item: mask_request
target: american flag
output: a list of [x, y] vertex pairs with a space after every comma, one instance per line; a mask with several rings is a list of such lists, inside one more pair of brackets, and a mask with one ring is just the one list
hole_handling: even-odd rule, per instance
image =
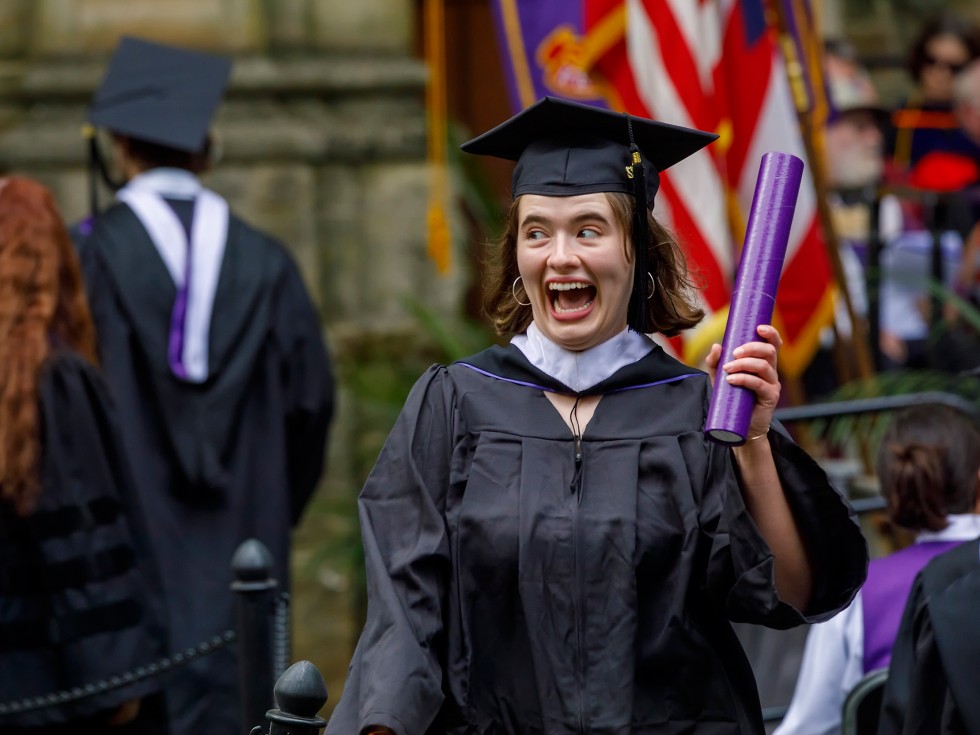
[[[521, 108], [543, 92], [581, 99], [599, 96], [611, 107], [637, 115], [720, 133], [719, 141], [664, 173], [654, 213], [670, 225], [684, 247], [710, 315], [700, 326], [674, 341], [672, 347], [688, 362], [697, 363], [714, 341], [722, 342], [730, 292], [762, 154], [776, 150], [807, 159], [776, 33], [761, 0], [580, 0], [498, 0], [501, 35], [508, 60], [524, 59], [522, 74], [514, 62], [515, 100]], [[816, 351], [820, 329], [832, 322], [834, 294], [832, 272], [820, 231], [815, 189], [806, 175], [798, 199], [773, 320], [785, 340], [779, 364], [784, 376], [799, 377]], [[579, 79], [576, 85], [562, 85], [561, 79]], [[792, 6], [806, 6], [806, 0], [793, 0]]]

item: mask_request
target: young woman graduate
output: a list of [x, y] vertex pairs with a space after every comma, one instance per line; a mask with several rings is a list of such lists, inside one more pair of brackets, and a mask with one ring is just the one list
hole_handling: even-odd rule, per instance
[[[864, 578], [868, 554], [851, 509], [817, 465], [771, 422], [780, 391], [775, 367], [780, 335], [768, 324], [718, 375], [757, 393], [749, 441], [734, 450], [706, 440], [702, 430], [712, 387], [711, 376], [668, 357], [645, 333], [675, 334], [701, 319], [680, 249], [650, 213], [661, 171], [713, 141], [709, 134], [547, 98], [463, 147], [468, 152], [516, 160], [512, 206], [489, 284], [488, 312], [501, 333], [514, 334], [512, 341], [448, 366], [434, 365], [418, 380], [359, 498], [368, 587], [368, 615], [340, 701], [326, 730], [333, 735], [390, 731], [400, 735], [432, 733], [763, 733], [754, 677], [729, 623], [730, 619], [783, 627], [828, 617], [848, 603]], [[716, 344], [707, 362], [714, 373], [721, 350]]]
[[[34, 181], [12, 176], [0, 180], [0, 704], [0, 731], [8, 735], [49, 735], [88, 732], [149, 735], [167, 732], [159, 679], [144, 679], [109, 689], [95, 689], [98, 683], [149, 666], [168, 652], [159, 581], [134, 483], [122, 450], [116, 414], [96, 364], [94, 329], [85, 298], [77, 258], [51, 193]], [[78, 689], [90, 696], [48, 701], [46, 697]], [[44, 699], [44, 707], [24, 706], [25, 700]]]

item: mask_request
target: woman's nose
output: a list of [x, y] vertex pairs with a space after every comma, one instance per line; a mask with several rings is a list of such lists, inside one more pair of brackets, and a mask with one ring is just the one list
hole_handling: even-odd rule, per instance
[[556, 269], [562, 269], [576, 266], [578, 263], [578, 259], [575, 249], [575, 244], [572, 238], [563, 233], [559, 233], [552, 238], [552, 248], [548, 260], [548, 265]]

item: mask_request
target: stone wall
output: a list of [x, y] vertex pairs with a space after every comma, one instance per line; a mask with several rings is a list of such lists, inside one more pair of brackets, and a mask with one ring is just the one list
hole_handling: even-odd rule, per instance
[[[38, 178], [53, 189], [69, 222], [86, 215], [88, 202], [84, 147], [80, 133], [87, 103], [104, 70], [106, 59], [120, 35], [128, 34], [235, 56], [230, 90], [214, 125], [222, 156], [205, 183], [225, 196], [244, 219], [279, 236], [296, 256], [317, 303], [340, 374], [345, 376], [380, 365], [398, 368], [405, 352], [417, 351], [426, 340], [407, 304], [415, 297], [446, 317], [458, 313], [467, 276], [461, 249], [448, 275], [439, 275], [427, 255], [425, 226], [429, 173], [425, 159], [424, 66], [415, 56], [414, 0], [3, 0], [0, 4], [0, 169]], [[332, 703], [340, 693], [357, 623], [351, 612], [360, 575], [349, 544], [359, 544], [352, 502], [392, 416], [374, 410], [369, 390], [352, 391], [344, 379], [332, 434], [328, 475], [298, 531], [294, 564], [294, 657], [314, 660], [327, 678]]]

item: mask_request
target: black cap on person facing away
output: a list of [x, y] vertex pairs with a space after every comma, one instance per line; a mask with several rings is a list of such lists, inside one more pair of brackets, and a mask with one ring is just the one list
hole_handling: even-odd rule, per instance
[[131, 37], [123, 37], [111, 57], [106, 74], [91, 103], [87, 118], [89, 123], [125, 136], [191, 153], [199, 153], [205, 149], [213, 117], [222, 100], [231, 73], [232, 61], [226, 57], [174, 47]]
[[[634, 195], [636, 202], [633, 237], [634, 245], [648, 242], [646, 210], [652, 209], [660, 181], [659, 173], [703, 148], [718, 137], [713, 133], [682, 127], [555, 98], [545, 97], [491, 130], [461, 145], [464, 152], [516, 161], [512, 182], [512, 195], [572, 196], [599, 192], [619, 192]], [[635, 253], [634, 287], [630, 305], [629, 326], [639, 332], [647, 332], [646, 295], [648, 287], [646, 249], [637, 247]]]

